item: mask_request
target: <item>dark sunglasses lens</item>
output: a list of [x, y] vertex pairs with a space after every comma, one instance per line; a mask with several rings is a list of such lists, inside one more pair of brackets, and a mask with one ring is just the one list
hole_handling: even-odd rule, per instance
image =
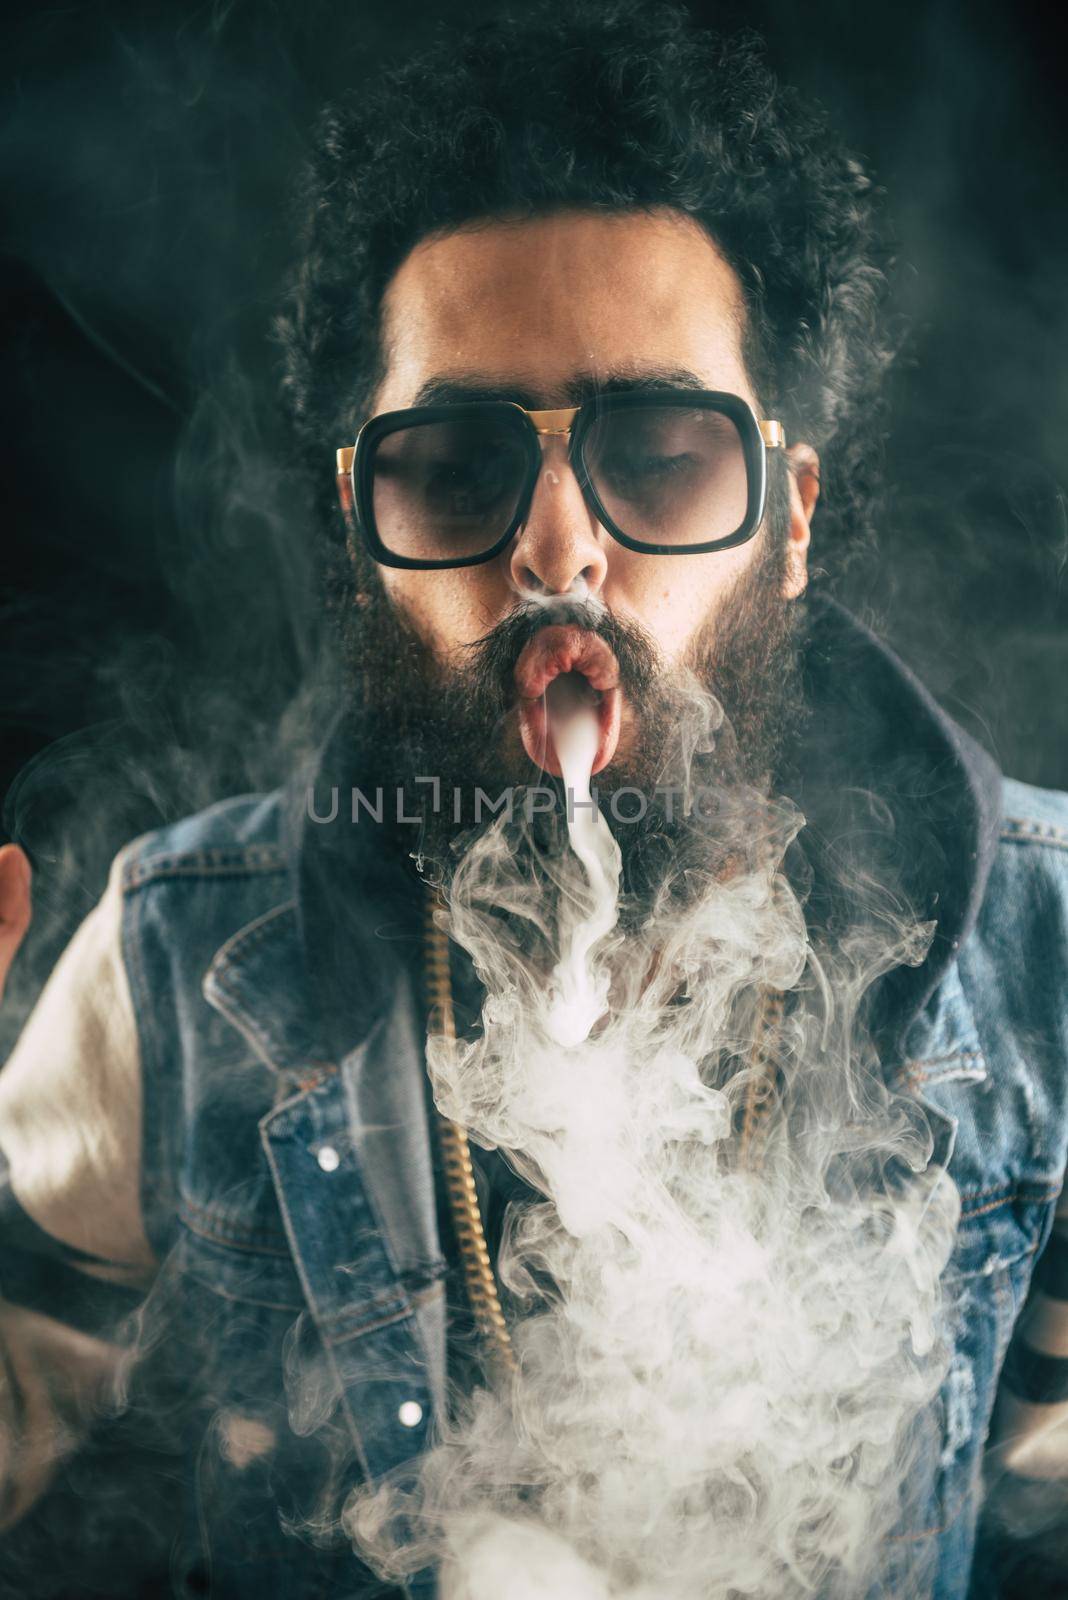
[[372, 488], [375, 525], [382, 544], [393, 554], [416, 560], [459, 560], [485, 553], [504, 536], [515, 515], [526, 477], [528, 457], [521, 422], [508, 415], [500, 418], [478, 417], [418, 424], [393, 431], [379, 441], [373, 460]]
[[746, 454], [738, 428], [730, 418], [714, 410], [679, 405], [639, 407], [607, 412], [594, 420], [585, 438], [583, 453], [585, 468], [607, 514], [623, 534], [642, 543], [683, 547], [731, 537], [745, 522], [749, 493]]

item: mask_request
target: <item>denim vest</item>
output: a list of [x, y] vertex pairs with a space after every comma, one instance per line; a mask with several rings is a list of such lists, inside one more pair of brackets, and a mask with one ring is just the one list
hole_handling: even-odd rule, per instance
[[[444, 1403], [445, 1300], [424, 1092], [421, 1024], [404, 961], [391, 960], [390, 929], [357, 914], [343, 958], [349, 976], [341, 1020], [326, 1004], [309, 924], [305, 848], [292, 791], [233, 799], [133, 843], [124, 856], [124, 948], [141, 1042], [144, 1080], [144, 1203], [151, 1240], [162, 1259], [201, 1403], [188, 1443], [189, 1562], [206, 1561], [219, 1596], [310, 1600], [381, 1592], [347, 1547], [317, 1546], [309, 1531], [335, 1462], [349, 1481], [327, 1484], [335, 1507], [351, 1484], [403, 1471], [425, 1448]], [[939, 1400], [923, 1420], [924, 1444], [908, 1510], [886, 1548], [879, 1594], [896, 1596], [895, 1574], [919, 1554], [935, 1600], [961, 1600], [969, 1592], [984, 1446], [1006, 1348], [1052, 1219], [1068, 1143], [1068, 1000], [1068, 798], [1005, 782], [985, 814], [982, 839], [960, 838], [970, 881], [934, 972], [922, 975], [888, 1048], [887, 1073], [926, 1106], [935, 1132], [935, 1161], [946, 1163], [961, 1192], [964, 1213], [950, 1270], [956, 1299], [955, 1346]], [[416, 1597], [434, 1593], [431, 1574], [408, 1586]]]

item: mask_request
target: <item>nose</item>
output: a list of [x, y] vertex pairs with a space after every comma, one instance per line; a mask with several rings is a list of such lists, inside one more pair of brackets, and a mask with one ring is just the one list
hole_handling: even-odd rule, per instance
[[587, 593], [599, 592], [607, 575], [606, 534], [588, 507], [567, 457], [566, 438], [550, 437], [542, 439], [543, 461], [528, 513], [513, 545], [510, 561], [511, 577], [518, 590], [540, 594], [565, 594], [584, 584]]

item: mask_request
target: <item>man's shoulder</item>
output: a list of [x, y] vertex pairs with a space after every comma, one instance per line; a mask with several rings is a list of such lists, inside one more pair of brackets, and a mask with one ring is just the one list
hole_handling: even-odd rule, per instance
[[1040, 945], [1061, 950], [1068, 961], [1068, 794], [1008, 779], [1004, 780], [997, 849], [984, 900], [984, 919], [995, 918], [1004, 929], [1014, 928], [1022, 942], [1019, 953], [1024, 956], [1024, 946], [1037, 939]]
[[1068, 873], [1068, 792], [1040, 788], [1012, 779], [1004, 779], [1000, 839], [1003, 845], [1032, 847], [1053, 852], [1053, 864]]
[[1026, 959], [1027, 951], [1055, 939], [1068, 947], [1068, 793], [1042, 788], [1004, 778], [996, 848], [979, 915], [980, 935], [1014, 947], [1019, 958]]
[[1068, 794], [1005, 779], [997, 844], [973, 934], [961, 951], [961, 973], [979, 1005], [1000, 1004], [990, 996], [998, 994], [1022, 1016], [1037, 1014], [1052, 1007], [1058, 1036], [1068, 1049], [1068, 1018], [1063, 1000], [1068, 990]]
[[292, 842], [292, 812], [284, 789], [229, 798], [136, 838], [119, 853], [112, 870], [112, 892], [118, 892], [122, 906], [123, 944], [131, 974], [144, 979], [144, 989], [138, 996], [141, 1006], [155, 1005], [165, 982], [196, 991], [220, 949], [243, 930], [286, 912], [291, 921], [296, 894], [296, 859]]
[[996, 848], [975, 922], [942, 983], [909, 1051], [918, 1058], [925, 1094], [932, 1090], [937, 1104], [960, 1122], [957, 1150], [957, 1179], [973, 1198], [1007, 1191], [1007, 1184], [1045, 1202], [1055, 1194], [1064, 1174], [1068, 1121], [1068, 795], [1004, 779]]
[[122, 893], [126, 895], [167, 879], [254, 876], [287, 873], [292, 865], [292, 850], [287, 834], [286, 790], [278, 789], [269, 792], [245, 794], [224, 799], [166, 826], [144, 833], [121, 850], [118, 863]]

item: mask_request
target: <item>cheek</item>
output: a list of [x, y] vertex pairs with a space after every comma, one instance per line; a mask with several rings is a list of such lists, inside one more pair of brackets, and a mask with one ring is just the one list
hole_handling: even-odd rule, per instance
[[485, 566], [436, 572], [382, 568], [383, 584], [391, 602], [439, 659], [480, 638], [500, 620], [512, 599], [506, 574], [496, 561]]
[[736, 549], [706, 555], [668, 556], [644, 556], [621, 549], [621, 560], [612, 559], [604, 591], [608, 606], [632, 617], [652, 635], [665, 659], [672, 663], [682, 658], [695, 635], [716, 613], [720, 605], [755, 559], [757, 540]]

